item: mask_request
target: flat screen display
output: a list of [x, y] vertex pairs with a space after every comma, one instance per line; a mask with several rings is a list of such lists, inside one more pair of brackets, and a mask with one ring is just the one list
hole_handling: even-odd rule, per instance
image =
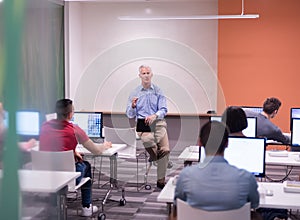
[[241, 108], [245, 111], [251, 111], [255, 112], [260, 113], [264, 110], [263, 109], [262, 107], [246, 106], [241, 106]]
[[40, 132], [40, 113], [37, 111], [17, 111], [16, 114], [16, 127], [17, 133], [18, 135], [27, 136], [38, 136]]
[[292, 122], [291, 139], [291, 145], [295, 147], [299, 147], [300, 149], [300, 118], [292, 118]]
[[224, 154], [224, 158], [229, 162], [229, 164], [233, 165], [241, 169], [244, 169], [250, 172], [257, 177], [265, 177], [265, 160], [266, 138], [240, 137], [229, 137], [228, 146], [225, 150]]
[[[245, 136], [250, 137], [256, 137], [257, 131], [257, 118], [255, 117], [247, 117], [247, 122], [248, 124], [247, 128], [242, 131]], [[221, 122], [222, 120], [221, 121], [221, 116], [211, 116], [210, 120], [213, 121], [217, 121]]]
[[292, 125], [293, 127], [292, 123], [294, 122], [292, 122], [293, 120], [291, 119], [296, 118], [300, 118], [300, 107], [298, 108], [291, 108], [290, 111], [290, 129], [292, 132]]
[[101, 138], [103, 137], [102, 133], [103, 123], [103, 113], [101, 112], [74, 112], [74, 113], [73, 117], [71, 121], [75, 124], [77, 124], [80, 128], [84, 130], [88, 136], [88, 137], [93, 138]]
[[257, 131], [257, 118], [255, 117], [247, 117], [247, 120], [248, 124], [247, 128], [243, 130], [243, 134], [247, 137], [256, 137]]

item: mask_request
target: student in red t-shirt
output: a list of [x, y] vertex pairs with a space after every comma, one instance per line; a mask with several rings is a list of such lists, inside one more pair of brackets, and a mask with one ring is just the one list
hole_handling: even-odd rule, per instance
[[[73, 150], [76, 161], [76, 171], [82, 173], [82, 175], [76, 179], [76, 183], [80, 182], [81, 178], [86, 177], [91, 177], [91, 166], [89, 162], [83, 160], [82, 155], [76, 151], [76, 147], [78, 143], [81, 144], [91, 152], [94, 154], [101, 154], [105, 150], [111, 147], [111, 142], [105, 142], [101, 144], [94, 143], [80, 127], [70, 122], [73, 116], [74, 108], [72, 100], [68, 99], [61, 99], [56, 102], [56, 109], [57, 119], [53, 119], [44, 123], [42, 126], [40, 134], [40, 151], [64, 151]], [[81, 187], [82, 201], [82, 216], [90, 216], [94, 213], [98, 211], [97, 207], [91, 205], [91, 190], [92, 184], [90, 180], [86, 184]]]

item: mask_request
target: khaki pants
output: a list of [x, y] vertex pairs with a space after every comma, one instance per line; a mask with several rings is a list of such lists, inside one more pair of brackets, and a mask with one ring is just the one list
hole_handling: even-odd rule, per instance
[[170, 151], [169, 142], [167, 132], [167, 124], [165, 120], [158, 120], [155, 127], [154, 132], [138, 132], [138, 136], [139, 135], [144, 146], [146, 150], [149, 154], [152, 161], [157, 161], [157, 179], [159, 183], [165, 183], [165, 179], [167, 167], [169, 159], [169, 155]]

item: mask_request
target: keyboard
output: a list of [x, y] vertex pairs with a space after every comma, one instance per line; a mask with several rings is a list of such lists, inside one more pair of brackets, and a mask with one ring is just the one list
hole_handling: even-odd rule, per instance
[[274, 157], [288, 157], [288, 152], [286, 151], [270, 151], [268, 152], [269, 156]]

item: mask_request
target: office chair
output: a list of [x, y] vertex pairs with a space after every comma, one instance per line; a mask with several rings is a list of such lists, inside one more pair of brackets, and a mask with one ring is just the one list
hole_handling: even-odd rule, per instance
[[[129, 146], [117, 154], [119, 158], [130, 159], [134, 159], [136, 160], [137, 168], [136, 177], [137, 175], [137, 190], [141, 189], [144, 186], [147, 190], [151, 189], [151, 187], [147, 182], [147, 178], [150, 167], [150, 164], [148, 167], [148, 157], [146, 152], [144, 149], [142, 153], [137, 153], [137, 139], [135, 129], [134, 127], [126, 128], [116, 128], [106, 127], [105, 125], [104, 130], [105, 141], [110, 141], [114, 144], [123, 144], [125, 143]], [[145, 160], [146, 173], [145, 173], [144, 177], [144, 181], [141, 187], [139, 187], [139, 160], [141, 159]]]
[[[72, 150], [68, 151], [61, 151], [57, 152], [43, 151], [32, 150], [31, 152], [32, 164], [32, 169], [35, 170], [61, 171], [76, 172], [74, 154]], [[86, 177], [85, 177], [81, 179], [80, 183], [76, 186], [76, 181], [75, 179], [68, 184], [68, 192], [71, 193], [75, 193], [76, 197], [75, 197], [77, 200], [78, 196], [78, 191], [81, 187], [82, 186], [92, 178]]]
[[192, 220], [221, 220], [219, 219], [226, 220], [231, 220], [235, 219], [246, 220], [250, 220], [251, 216], [250, 207], [250, 202], [246, 203], [245, 205], [238, 209], [229, 210], [223, 211], [207, 211], [200, 209], [191, 207], [188, 203], [177, 198], [177, 220], [183, 220], [187, 219]]

